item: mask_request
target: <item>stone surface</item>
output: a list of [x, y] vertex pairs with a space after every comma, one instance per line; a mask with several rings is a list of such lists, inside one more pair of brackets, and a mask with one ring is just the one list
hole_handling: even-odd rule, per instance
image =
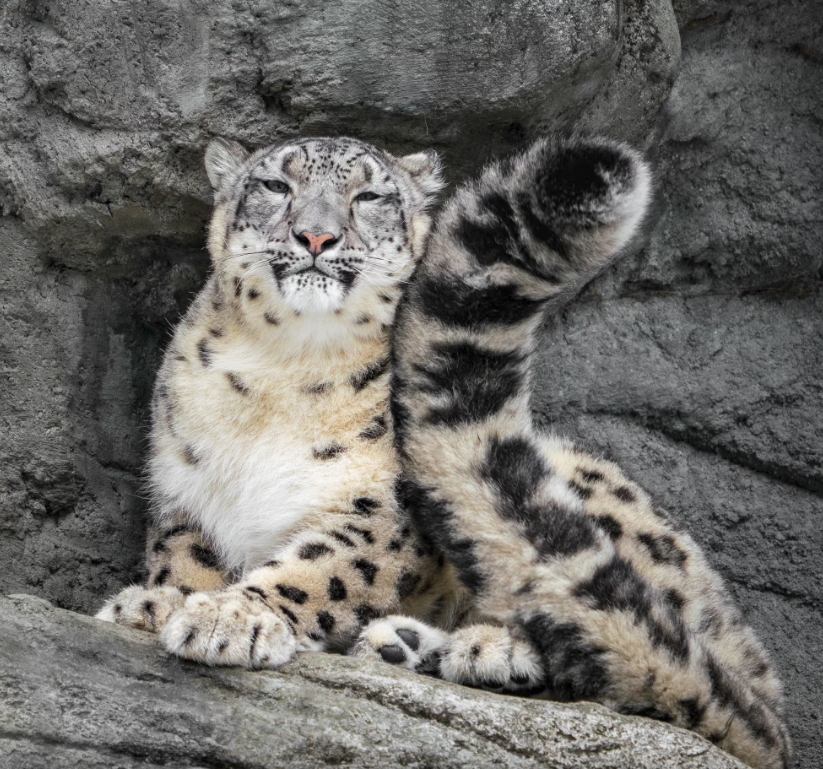
[[694, 734], [647, 719], [623, 717], [595, 704], [563, 705], [493, 695], [459, 687], [378, 663], [320, 654], [306, 654], [276, 673], [203, 668], [165, 656], [150, 634], [120, 628], [53, 607], [38, 597], [0, 597], [0, 767], [11, 769], [125, 769], [162, 766], [245, 769], [308, 768], [340, 764], [355, 768], [432, 767], [521, 767], [651, 769], [742, 769], [743, 765]]
[[[301, 133], [355, 134], [401, 152], [432, 145], [443, 153], [454, 180], [545, 129], [576, 125], [630, 139], [657, 154], [660, 200], [648, 246], [593, 283], [575, 305], [547, 324], [534, 407], [544, 423], [612, 456], [688, 524], [728, 580], [771, 651], [786, 683], [798, 766], [823, 766], [823, 678], [819, 671], [823, 602], [823, 481], [822, 222], [823, 14], [818, 0], [668, 1], [427, 0], [411, 3], [232, 0], [148, 0], [120, 4], [97, 0], [8, 0], [0, 19], [0, 592], [34, 592], [63, 607], [90, 612], [110, 593], [139, 576], [145, 507], [140, 476], [150, 388], [163, 344], [207, 272], [203, 230], [211, 203], [201, 158], [207, 139], [220, 133], [256, 147]], [[182, 749], [203, 733], [192, 715], [168, 741], [181, 752], [152, 752], [142, 741], [132, 754], [118, 719], [95, 726], [110, 741], [102, 758], [81, 737], [31, 743], [32, 761], [48, 751], [81, 765], [185, 764]], [[188, 715], [200, 686], [240, 692], [277, 676], [209, 673], [161, 662], [193, 688], [179, 695]], [[127, 663], [138, 646], [88, 646], [89, 658]], [[176, 689], [147, 676], [120, 683], [172, 698]], [[307, 660], [310, 669], [353, 670], [341, 658]], [[80, 686], [65, 690], [81, 707], [96, 695]], [[73, 639], [97, 626], [75, 618]], [[186, 761], [220, 767], [202, 751]], [[163, 711], [145, 717], [162, 726]], [[506, 739], [532, 739], [521, 729]]]

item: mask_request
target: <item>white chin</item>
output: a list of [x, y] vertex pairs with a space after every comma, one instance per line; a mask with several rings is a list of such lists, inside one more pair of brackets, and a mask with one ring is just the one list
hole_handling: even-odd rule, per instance
[[325, 313], [334, 312], [342, 307], [345, 297], [343, 286], [339, 281], [314, 274], [299, 274], [284, 278], [280, 282], [280, 288], [284, 299], [291, 309], [301, 313]]

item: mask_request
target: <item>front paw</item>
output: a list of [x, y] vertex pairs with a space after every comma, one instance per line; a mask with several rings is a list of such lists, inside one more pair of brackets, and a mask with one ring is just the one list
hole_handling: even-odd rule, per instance
[[172, 615], [159, 636], [167, 650], [181, 657], [211, 665], [242, 666], [250, 668], [276, 668], [288, 661], [296, 651], [296, 642], [292, 631], [280, 618], [259, 601], [253, 601], [238, 591], [227, 590], [213, 593], [195, 593], [188, 598], [182, 608]]
[[124, 589], [107, 601], [95, 617], [97, 619], [151, 632], [159, 632], [172, 613], [183, 606], [187, 596], [176, 587], [163, 587], [145, 588], [138, 586], [133, 586]]

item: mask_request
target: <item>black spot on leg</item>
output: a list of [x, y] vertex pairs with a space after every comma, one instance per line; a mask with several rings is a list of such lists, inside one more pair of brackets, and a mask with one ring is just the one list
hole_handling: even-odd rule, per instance
[[333, 459], [346, 451], [345, 447], [338, 443], [332, 443], [325, 446], [312, 449], [312, 454], [315, 459], [324, 460], [322, 461]]
[[224, 332], [222, 329], [212, 328], [209, 331], [210, 335], [216, 338], [220, 338], [220, 337], [224, 336]]
[[333, 459], [346, 451], [346, 447], [342, 446], [338, 443], [331, 443], [327, 445], [312, 449], [312, 456], [316, 459], [326, 460], [329, 459]]
[[151, 623], [153, 624], [155, 620], [155, 615], [156, 607], [154, 601], [147, 600], [142, 603], [142, 610], [148, 617]]
[[257, 623], [253, 627], [249, 640], [249, 659], [253, 658], [255, 648], [262, 628], [261, 624]]
[[253, 300], [258, 299], [260, 295], [259, 291], [253, 288], [251, 288], [247, 291], [246, 295], [249, 300]]
[[396, 538], [389, 541], [387, 546], [387, 550], [393, 552], [399, 552], [402, 548], [402, 541]]
[[398, 578], [396, 588], [398, 597], [401, 601], [406, 599], [414, 593], [415, 589], [421, 580], [421, 575], [409, 571], [404, 569]]
[[302, 387], [303, 392], [314, 395], [322, 394], [328, 392], [332, 387], [332, 383], [323, 381], [314, 383]]
[[214, 551], [194, 542], [190, 547], [190, 552], [195, 561], [203, 567], [215, 570], [219, 568], [219, 559]]
[[329, 532], [329, 536], [347, 547], [352, 547], [352, 548], [356, 546], [353, 540], [344, 534], [340, 532], [336, 531]]
[[524, 375], [524, 357], [518, 352], [495, 352], [484, 349], [472, 343], [439, 343], [432, 346], [428, 362], [414, 366], [421, 380], [412, 386], [417, 391], [445, 399], [445, 405], [432, 406], [424, 420], [429, 424], [455, 426], [483, 421], [497, 413], [513, 398], [519, 395]]
[[381, 615], [375, 608], [367, 604], [361, 604], [354, 608], [355, 617], [360, 625], [365, 625], [377, 618]]
[[373, 544], [375, 540], [371, 531], [363, 528], [357, 527], [351, 524], [346, 524], [344, 527], [345, 530], [358, 535], [368, 544]]
[[209, 367], [211, 360], [212, 352], [208, 345], [208, 340], [204, 338], [198, 342], [197, 349], [199, 358], [203, 367]]
[[309, 543], [302, 546], [298, 552], [298, 557], [303, 560], [315, 560], [325, 555], [329, 555], [334, 553], [334, 550], [330, 547], [323, 543]]
[[657, 563], [670, 565], [682, 568], [687, 558], [687, 554], [677, 546], [676, 542], [673, 536], [669, 534], [664, 534], [656, 536], [648, 533], [638, 534], [638, 539], [647, 549], [653, 561]]
[[379, 299], [383, 302], [387, 304], [389, 304], [393, 302], [394, 301], [392, 297], [388, 295], [384, 294], [380, 293], [382, 294], [379, 294]]
[[244, 396], [250, 394], [250, 389], [239, 376], [233, 373], [227, 373], [226, 376], [232, 389]]
[[268, 597], [267, 593], [262, 589], [256, 586], [248, 586], [243, 588], [244, 591], [251, 593], [253, 598], [261, 599], [265, 602]]
[[158, 586], [164, 585], [167, 581], [171, 573], [169, 567], [163, 567], [157, 574], [152, 581], [153, 585]]
[[374, 417], [366, 428], [365, 428], [359, 433], [359, 437], [368, 440], [375, 440], [385, 435], [388, 430], [385, 416], [381, 414]]
[[193, 641], [197, 634], [197, 629], [194, 627], [190, 627], [187, 633], [182, 642], [182, 646], [186, 647], [190, 645]]
[[240, 297], [242, 293], [243, 289], [243, 282], [241, 278], [236, 276], [233, 278], [234, 288], [234, 297]]
[[604, 478], [603, 474], [598, 471], [581, 471], [581, 474], [584, 481], [588, 483], [593, 483], [598, 482], [603, 480]]
[[165, 552], [168, 549], [166, 543], [162, 540], [157, 540], [152, 546], [152, 552], [157, 553]]
[[366, 559], [358, 559], [352, 562], [352, 564], [361, 574], [366, 585], [372, 585], [378, 570], [378, 567], [372, 562]]
[[368, 517], [379, 505], [378, 501], [369, 497], [356, 497], [353, 502], [353, 511], [358, 514]]
[[278, 604], [278, 608], [283, 614], [291, 623], [295, 625], [299, 623], [298, 617], [287, 607], [281, 604]]
[[372, 320], [371, 316], [367, 315], [368, 314], [363, 314], [354, 321], [355, 325], [363, 325], [368, 324]]
[[331, 633], [335, 625], [335, 618], [329, 612], [322, 610], [317, 613], [317, 619], [318, 625], [326, 634]]
[[182, 585], [177, 588], [181, 594], [185, 596], [188, 596], [195, 592], [193, 588], [186, 585]]
[[273, 313], [269, 312], [264, 312], [264, 318], [265, 322], [271, 325], [279, 325], [280, 321]]
[[275, 587], [282, 597], [301, 605], [306, 602], [309, 596], [307, 592], [295, 586], [281, 584], [277, 584]]
[[382, 358], [370, 364], [360, 371], [352, 374], [349, 380], [352, 387], [357, 392], [363, 389], [371, 382], [377, 379], [387, 371], [389, 362], [388, 358]]
[[347, 595], [347, 591], [344, 582], [338, 577], [334, 576], [329, 579], [327, 592], [329, 599], [333, 601], [341, 601], [346, 599]]

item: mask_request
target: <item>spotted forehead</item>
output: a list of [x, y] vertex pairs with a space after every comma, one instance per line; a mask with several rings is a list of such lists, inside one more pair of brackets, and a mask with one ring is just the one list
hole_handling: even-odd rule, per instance
[[312, 139], [282, 146], [272, 151], [259, 160], [256, 168], [264, 172], [284, 175], [307, 184], [322, 183], [334, 183], [342, 185], [360, 181], [370, 181], [375, 173], [384, 172], [384, 181], [388, 181], [386, 157], [379, 150], [356, 140], [334, 139]]

